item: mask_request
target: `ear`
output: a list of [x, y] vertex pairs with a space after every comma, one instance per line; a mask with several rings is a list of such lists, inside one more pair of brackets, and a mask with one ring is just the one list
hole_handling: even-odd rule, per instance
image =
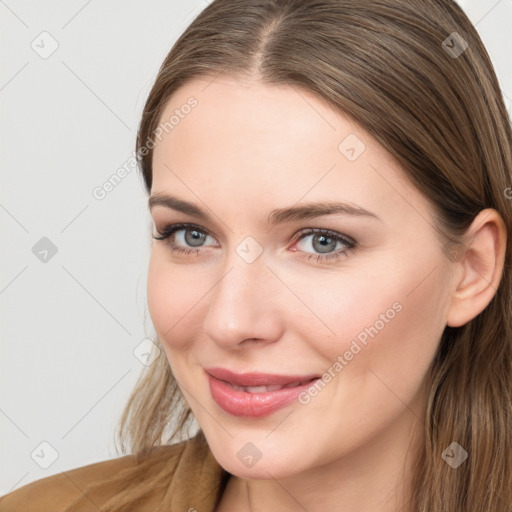
[[505, 226], [501, 215], [494, 209], [487, 208], [483, 210], [477, 215], [465, 234], [463, 239], [464, 245], [461, 258], [453, 264], [458, 267], [456, 286], [453, 293], [447, 315], [447, 325], [451, 327], [459, 327], [469, 322], [485, 309], [495, 295], [502, 276], [505, 257], [507, 235]]

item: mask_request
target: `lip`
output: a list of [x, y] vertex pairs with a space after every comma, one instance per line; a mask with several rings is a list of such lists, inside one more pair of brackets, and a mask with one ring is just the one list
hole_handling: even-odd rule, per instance
[[[287, 375], [267, 374], [254, 372], [238, 374], [222, 368], [210, 368], [205, 370], [208, 378], [211, 395], [217, 404], [225, 411], [235, 416], [256, 417], [267, 416], [297, 400], [299, 395], [313, 385], [315, 380], [321, 377], [317, 375]], [[284, 386], [296, 382], [304, 382], [297, 386], [270, 391], [252, 393], [247, 391], [234, 389], [231, 385], [244, 386], [264, 386], [279, 385]]]
[[255, 372], [251, 372], [240, 374], [235, 373], [227, 369], [216, 367], [212, 368], [207, 368], [204, 370], [215, 378], [240, 386], [256, 386], [285, 385], [296, 382], [301, 382], [320, 377], [316, 374], [300, 375], [285, 375], [271, 374]]

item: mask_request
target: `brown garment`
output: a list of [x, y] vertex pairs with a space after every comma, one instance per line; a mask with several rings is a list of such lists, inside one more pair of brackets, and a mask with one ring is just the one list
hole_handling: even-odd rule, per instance
[[[201, 430], [195, 437], [177, 444], [160, 446], [154, 449], [148, 459], [138, 463], [135, 455], [127, 455], [76, 468], [43, 478], [25, 485], [0, 498], [0, 512], [62, 512], [66, 511], [95, 512], [104, 511], [103, 506], [110, 500], [117, 505], [112, 509], [127, 512], [214, 512], [230, 475], [218, 463], [212, 454]], [[118, 494], [127, 490], [135, 493], [127, 505], [121, 507]], [[149, 483], [147, 492], [140, 497], [145, 482]]]

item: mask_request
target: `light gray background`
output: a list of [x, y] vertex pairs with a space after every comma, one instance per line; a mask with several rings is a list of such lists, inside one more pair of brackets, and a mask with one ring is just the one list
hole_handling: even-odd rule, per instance
[[[161, 62], [184, 29], [207, 4], [207, 0], [102, 1], [95, 0], [49, 1], [0, 0], [2, 62], [0, 80], [2, 180], [0, 191], [0, 220], [2, 228], [2, 262], [0, 274], [1, 342], [0, 461], [0, 495], [45, 476], [117, 456], [113, 440], [116, 422], [143, 366], [133, 352], [145, 338], [154, 334], [146, 304], [146, 275], [151, 237], [147, 198], [139, 172], [134, 169], [101, 201], [92, 194], [133, 155], [136, 131], [143, 105]], [[480, 33], [493, 60], [510, 110], [512, 91], [512, 68], [509, 57], [512, 46], [512, 0], [466, 0], [461, 3]], [[43, 262], [32, 252], [35, 245], [45, 236], [57, 247], [57, 253]], [[59, 46], [47, 59], [39, 56], [50, 50], [54, 39]]]

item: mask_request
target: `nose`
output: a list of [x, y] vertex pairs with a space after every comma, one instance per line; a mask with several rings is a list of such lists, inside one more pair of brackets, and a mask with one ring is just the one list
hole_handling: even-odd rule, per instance
[[225, 349], [239, 349], [253, 343], [273, 343], [281, 337], [284, 319], [282, 312], [283, 302], [283, 285], [266, 265], [264, 258], [260, 256], [257, 260], [251, 263], [245, 262], [235, 254], [229, 260], [220, 279], [208, 295], [209, 303], [203, 326], [205, 333], [218, 345]]

